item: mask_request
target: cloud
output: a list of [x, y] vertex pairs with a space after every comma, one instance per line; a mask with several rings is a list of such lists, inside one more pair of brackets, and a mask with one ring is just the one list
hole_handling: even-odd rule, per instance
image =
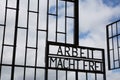
[[[119, 15], [120, 13], [119, 8], [120, 10], [120, 5], [117, 5], [113, 7], [109, 6], [106, 4], [101, 0], [80, 0], [80, 18], [79, 16], [80, 22], [80, 31], [79, 29], [80, 33], [78, 34], [82, 35], [80, 34], [87, 34], [85, 35], [84, 36], [84, 38], [80, 38], [79, 42], [80, 42], [79, 44], [83, 46], [98, 47], [103, 48], [105, 49], [106, 59], [106, 63], [107, 63], [107, 59], [106, 38], [106, 25], [110, 23], [119, 19], [120, 15]], [[120, 77], [118, 76], [120, 73], [120, 72], [116, 73], [116, 72], [109, 71], [107, 70], [108, 65], [106, 64], [107, 80], [116, 80], [120, 79]], [[85, 33], [88, 32], [90, 33], [88, 34]]]
[[[115, 6], [113, 7], [109, 6], [102, 1], [104, 0], [79, 0], [80, 2], [79, 8], [80, 7], [79, 11], [80, 17], [79, 16], [80, 22], [79, 20], [80, 24], [79, 27], [81, 28], [79, 29], [80, 33], [79, 34], [85, 37], [80, 37], [79, 44], [81, 46], [88, 46], [92, 47], [103, 48], [106, 50], [106, 25], [110, 23], [115, 20], [119, 19], [120, 10], [119, 12], [120, 5]], [[24, 61], [22, 58], [24, 58], [25, 53], [26, 31], [25, 29], [19, 29], [18, 32], [17, 52], [16, 57], [16, 64], [18, 64], [23, 65]], [[45, 45], [46, 36], [46, 32], [44, 31], [39, 31], [38, 34], [38, 60], [37, 65], [40, 66], [44, 67], [45, 65], [45, 49], [46, 43]], [[46, 30], [46, 26], [47, 15], [46, 17], [47, 11], [47, 0], [40, 0], [39, 11], [39, 29]], [[13, 34], [14, 30], [12, 28], [14, 27], [14, 20], [13, 20], [15, 16], [14, 17], [15, 12], [14, 11], [9, 14], [8, 13], [7, 24], [7, 28], [6, 37], [5, 43], [13, 43]], [[20, 0], [20, 7], [19, 26], [22, 27], [27, 27], [27, 9], [28, 3], [27, 5], [27, 0]], [[29, 39], [30, 39], [28, 43], [35, 45], [36, 28], [36, 18], [37, 20], [35, 13], [30, 14], [30, 16], [31, 18], [29, 22], [30, 22]], [[58, 26], [58, 30], [64, 32], [66, 31], [64, 29], [65, 23], [64, 24], [65, 19], [65, 12], [63, 8], [65, 7], [64, 3], [61, 2], [59, 9]], [[50, 22], [48, 23], [50, 24], [49, 31], [49, 40], [56, 41], [54, 40], [55, 38], [55, 18], [52, 17]], [[73, 43], [73, 26], [72, 20], [69, 20], [67, 32], [67, 42], [72, 43]], [[35, 50], [30, 50], [32, 51], [28, 51], [27, 62], [27, 64], [34, 66]], [[107, 79], [110, 80], [116, 80], [120, 79], [119, 75], [120, 73], [120, 72], [116, 72], [108, 71], [107, 69]], [[0, 20], [0, 24], [3, 24], [4, 20], [4, 19], [5, 1], [3, 0], [1, 0], [0, 3], [2, 6], [0, 9], [4, 12], [0, 12]], [[37, 11], [37, 1], [39, 0], [34, 0], [36, 1], [30, 2], [31, 8], [30, 6], [30, 10], [35, 11]], [[71, 12], [72, 7], [72, 5], [71, 3], [68, 7], [68, 15], [73, 15], [72, 10]], [[10, 56], [4, 54], [4, 56], [8, 56], [9, 57], [5, 57], [5, 62], [7, 63], [11, 61], [11, 53]], [[18, 69], [16, 73], [16, 78], [17, 80], [20, 76], [19, 75], [20, 70], [22, 70], [21, 72], [21, 76], [23, 73], [23, 69]], [[12, 0], [11, 3], [9, 0], [9, 7], [15, 7], [16, 1]], [[50, 11], [54, 12], [54, 1], [50, 0], [52, 1], [50, 5], [52, 7]], [[58, 38], [62, 43], [65, 35], [59, 35]], [[39, 69], [38, 72], [39, 74], [40, 72], [40, 76], [44, 77], [44, 69], [41, 74]], [[74, 74], [70, 72], [69, 77], [72, 80], [74, 76], [71, 76]], [[28, 71], [27, 74], [29, 79], [32, 74], [30, 73], [28, 73], [32, 71]], [[58, 75], [61, 77], [64, 79], [64, 78], [63, 74], [65, 74], [65, 72], [61, 72], [62, 74]], [[6, 50], [5, 54], [11, 51], [11, 48], [10, 50]], [[4, 71], [2, 76], [4, 77], [5, 76], [4, 74], [8, 71]], [[53, 72], [51, 72], [50, 78], [53, 78], [52, 75]], [[1, 46], [2, 45], [1, 40], [0, 45]], [[1, 37], [0, 35], [0, 39], [3, 39]], [[41, 77], [37, 77], [38, 79]], [[28, 46], [31, 47], [31, 46], [32, 45]], [[33, 0], [29, 0], [31, 1]], [[1, 26], [0, 28], [1, 30]]]
[[[79, 28], [80, 34], [82, 34], [88, 32], [89, 32], [89, 34], [85, 36], [87, 37], [82, 39], [86, 40], [85, 39], [88, 41], [88, 39], [92, 39], [95, 44], [94, 40], [95, 41], [98, 41], [103, 42], [103, 40], [105, 45], [105, 41], [106, 35], [105, 37], [106, 31], [106, 25], [112, 22], [111, 20], [112, 18], [116, 19], [116, 18], [117, 17], [120, 12], [117, 10], [119, 10], [119, 6], [113, 7], [109, 7], [102, 2], [102, 0], [96, 0], [88, 1], [90, 0], [86, 0], [84, 1], [80, 1], [80, 11], [79, 9], [80, 13], [79, 11], [80, 15], [79, 17], [80, 21], [80, 30]], [[84, 45], [85, 43], [86, 42], [82, 43], [84, 42], [81, 43], [82, 37], [80, 40], [80, 45]], [[95, 42], [98, 43], [100, 42]], [[102, 47], [104, 46], [99, 46]], [[116, 16], [115, 18], [115, 16], [116, 14]]]

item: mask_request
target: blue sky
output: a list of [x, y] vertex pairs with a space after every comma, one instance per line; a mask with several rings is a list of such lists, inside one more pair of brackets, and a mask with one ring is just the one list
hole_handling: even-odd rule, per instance
[[105, 49], [106, 59], [107, 80], [119, 80], [120, 78], [120, 69], [117, 69], [112, 71], [108, 71], [107, 64], [107, 59], [106, 38], [106, 25], [115, 21], [119, 20], [120, 18], [120, 0], [80, 0], [80, 19], [79, 17], [80, 21], [80, 45], [85, 46], [100, 47]]
[[[103, 3], [109, 7], [115, 8], [116, 7], [120, 5], [120, 0], [103, 0]], [[113, 22], [117, 20], [120, 19], [120, 16], [118, 16], [114, 15], [111, 19], [112, 23]]]
[[86, 38], [86, 36], [88, 36], [90, 32], [91, 31], [88, 31], [84, 33], [80, 33], [79, 36], [80, 39], [83, 38], [81, 39]]
[[110, 7], [115, 7], [119, 5], [120, 4], [120, 0], [103, 0], [103, 3]]
[[[120, 19], [120, 0], [79, 0], [80, 2], [79, 8], [80, 6], [79, 15], [80, 15], [79, 18], [80, 22], [79, 23], [79, 45], [82, 46], [87, 46], [92, 47], [103, 48], [105, 49], [106, 59], [106, 64], [107, 80], [120, 80], [120, 69], [119, 69], [112, 71], [108, 71], [107, 66], [108, 68], [107, 63], [106, 40], [106, 25], [115, 21], [119, 19]], [[45, 28], [46, 22], [46, 14], [47, 0], [40, 0], [40, 15], [43, 15], [41, 16], [40, 17], [40, 23], [39, 28], [43, 29], [43, 30], [47, 29]], [[26, 26], [26, 15], [27, 7], [25, 7], [27, 3], [27, 0], [19, 0], [21, 1], [21, 5], [20, 8], [25, 9], [25, 11], [21, 16], [21, 22], [22, 26]], [[40, 36], [39, 43], [40, 49], [42, 45], [43, 46], [41, 50], [44, 53], [45, 53], [44, 49], [45, 43], [43, 44], [44, 40], [45, 42], [45, 38], [46, 34], [44, 32], [43, 35], [38, 35]], [[62, 8], [64, 8], [64, 6], [63, 4], [58, 6], [61, 6], [59, 7], [61, 11], [59, 12], [61, 13], [59, 19], [60, 17], [61, 24], [62, 22], [61, 26], [64, 25], [64, 22], [61, 21], [64, 21], [61, 16], [64, 16]], [[39, 62], [40, 64], [44, 65], [44, 57], [45, 57], [43, 53], [39, 58], [40, 59]], [[73, 27], [71, 27], [68, 33], [69, 38], [67, 39], [71, 40], [71, 37], [73, 37], [72, 33], [73, 29]], [[5, 6], [5, 0], [0, 0], [0, 5], [2, 5], [0, 8], [0, 10], [1, 10], [5, 11], [1, 8], [5, 7], [4, 4]], [[8, 20], [9, 25], [12, 21], [13, 17], [12, 13], [8, 15], [11, 17]], [[13, 0], [10, 1], [12, 2], [9, 2], [10, 6], [15, 7], [14, 5], [15, 1]], [[50, 9], [50, 11], [54, 13], [55, 12], [55, 8], [53, 5]], [[35, 0], [30, 4], [35, 7], [34, 11], [35, 9], [36, 11], [36, 3], [33, 2], [38, 0]], [[19, 61], [23, 56], [21, 54], [18, 57]], [[0, 22], [3, 22], [2, 18], [4, 17], [0, 16]], [[3, 15], [5, 13], [1, 11], [0, 14], [1, 15]], [[54, 25], [54, 21], [52, 21], [50, 25]], [[21, 33], [20, 36], [21, 40], [23, 37], [23, 36]], [[19, 42], [19, 45], [23, 44], [22, 39], [20, 44]], [[54, 37], [50, 35], [51, 40]], [[52, 4], [54, 4], [54, 0], [52, 0]], [[71, 6], [69, 6], [69, 9], [71, 9]], [[54, 32], [52, 28], [50, 30]], [[39, 76], [43, 76], [42, 72], [41, 75]], [[60, 30], [63, 30], [61, 27]], [[7, 37], [10, 38], [11, 38], [11, 36]], [[8, 61], [10, 60], [7, 57]], [[31, 59], [30, 62], [32, 62]], [[9, 1], [11, 0], [7, 0]], [[40, 43], [41, 41], [42, 43]], [[34, 31], [33, 32], [34, 34]], [[33, 39], [33, 36], [32, 37]]]

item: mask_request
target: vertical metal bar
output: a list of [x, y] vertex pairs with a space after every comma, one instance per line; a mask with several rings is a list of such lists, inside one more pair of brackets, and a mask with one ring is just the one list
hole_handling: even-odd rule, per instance
[[74, 25], [74, 43], [75, 45], [79, 45], [79, 1], [77, 0], [75, 0], [74, 9], [74, 18], [75, 16]]
[[48, 56], [49, 55], [47, 55], [49, 47], [48, 42], [48, 27], [49, 17], [48, 13], [49, 15], [49, 0], [47, 0], [47, 16], [46, 25], [47, 23], [46, 28], [47, 26], [46, 35], [46, 44], [45, 51], [46, 49], [45, 54], [46, 52], [45, 57], [45, 80], [48, 80], [48, 58], [47, 60]]
[[0, 68], [0, 80], [1, 78], [1, 74], [2, 66], [3, 54], [4, 47], [3, 43], [4, 45], [5, 36], [6, 26], [7, 14], [7, 10], [8, 0], [6, 0], [5, 11], [5, 17], [4, 24], [3, 35], [2, 46], [1, 55]]
[[106, 80], [106, 72], [105, 59], [105, 55], [104, 50], [102, 50], [102, 54], [103, 62], [103, 76], [104, 80]]
[[103, 61], [102, 63], [99, 64], [102, 65], [101, 67], [100, 67], [103, 72]]
[[110, 70], [111, 69], [110, 64], [111, 66], [110, 62], [110, 58], [109, 45], [109, 26], [107, 24], [106, 28], [106, 32], [107, 36], [106, 35], [107, 39], [107, 49], [108, 55], [107, 53], [108, 57], [107, 56], [108, 60], [107, 58], [108, 61], [108, 69]]
[[29, 11], [30, 1], [28, 0], [27, 13], [27, 24], [26, 37], [26, 43], [25, 47], [26, 45], [25, 52], [25, 59], [24, 64], [24, 69], [23, 80], [25, 80], [26, 71], [26, 67], [25, 66], [26, 66], [27, 54], [27, 50], [28, 38], [28, 34], [29, 22]]
[[39, 21], [39, 0], [36, 1], [38, 1], [37, 8], [37, 13], [38, 11], [37, 16], [37, 23], [36, 36], [36, 49], [35, 62], [35, 71], [34, 76], [34, 80], [36, 80], [36, 70], [37, 62], [37, 58], [38, 54], [37, 56], [38, 52], [38, 33]]
[[68, 80], [68, 79], [67, 76], [68, 78], [67, 73], [67, 69], [66, 71], [66, 80]]
[[14, 38], [14, 42], [13, 53], [12, 66], [11, 76], [11, 80], [14, 80], [14, 76], [15, 64], [16, 51], [17, 39], [17, 34], [18, 28], [17, 30], [18, 24], [19, 12], [19, 2], [21, 1], [17, 0], [16, 5], [17, 3], [16, 8], [16, 18], [15, 25]]
[[119, 47], [119, 39], [118, 30], [118, 26], [116, 21], [116, 34], [118, 35], [117, 38], [117, 44], [118, 56], [119, 68], [120, 66], [120, 60]]
[[92, 60], [94, 57], [93, 53], [94, 53], [92, 49]]
[[[65, 16], [65, 43], [66, 45], [67, 42], [67, 20]], [[67, 2], [65, 0], [65, 15], [66, 17], [67, 15]]]
[[58, 24], [58, 0], [56, 0], [56, 38], [55, 42], [57, 42], [57, 37], [59, 36], [57, 36]]
[[58, 80], [58, 70], [56, 68], [56, 80]]
[[87, 49], [87, 56], [89, 59], [89, 49]]
[[[114, 53], [115, 55], [114, 50], [115, 52], [114, 47], [114, 41], [112, 37], [112, 43], [113, 53], [113, 66], [115, 69], [115, 64], [114, 59], [115, 61]], [[112, 36], [113, 36], [113, 26], [111, 25]]]
[[47, 0], [47, 22], [46, 20], [47, 25], [46, 26], [47, 28], [46, 33], [47, 31], [46, 36], [46, 44], [48, 40], [48, 29], [49, 23], [48, 25], [49, 19], [49, 0]]
[[78, 71], [74, 72], [76, 73], [76, 80], [78, 80]]
[[86, 71], [86, 80], [88, 80], [88, 73]]
[[45, 66], [45, 80], [48, 80], [48, 56], [49, 52], [48, 54], [49, 50], [49, 43], [46, 43], [47, 47], [46, 45], [46, 58], [45, 63], [46, 61]]
[[[66, 19], [67, 13], [67, 2], [65, 0], [65, 45], [67, 42], [67, 17]], [[66, 72], [66, 80], [67, 80], [67, 70]], [[64, 51], [66, 52], [66, 45]]]
[[95, 72], [95, 80], [97, 80], [97, 74]]

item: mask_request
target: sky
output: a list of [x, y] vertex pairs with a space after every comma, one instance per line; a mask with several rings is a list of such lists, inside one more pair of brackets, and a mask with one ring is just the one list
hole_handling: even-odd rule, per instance
[[[80, 22], [80, 38], [79, 36], [80, 40], [80, 45], [87, 46], [100, 47], [105, 49], [105, 53], [106, 55], [107, 56], [106, 41], [106, 25], [115, 21], [119, 20], [120, 18], [120, 10], [119, 12], [120, 6], [120, 0], [80, 0], [80, 11], [79, 15], [80, 14], [79, 18]], [[120, 74], [120, 70], [119, 69], [111, 71], [108, 71], [107, 66], [106, 68], [107, 76], [107, 80], [118, 80], [120, 79], [119, 74]], [[106, 56], [106, 59], [108, 58]], [[107, 60], [106, 61], [107, 64]]]
[[[106, 73], [107, 71], [106, 77], [107, 75], [107, 80], [119, 80], [120, 78], [120, 69], [115, 70], [111, 71], [108, 71], [107, 59], [107, 55], [106, 36], [106, 25], [111, 23], [115, 21], [120, 19], [120, 0], [79, 0], [79, 45], [81, 46], [85, 46], [101, 48], [105, 49], [106, 61]], [[6, 36], [5, 43], [8, 44], [12, 44], [13, 42], [13, 38], [12, 40], [14, 33], [13, 34], [14, 29], [15, 11], [7, 11], [9, 12], [7, 20], [7, 25], [6, 34], [9, 34], [7, 35]], [[21, 53], [24, 52], [23, 43], [25, 46], [25, 31], [23, 30], [19, 30], [18, 35], [19, 35], [17, 44], [18, 46], [16, 63], [21, 64], [23, 64], [24, 61], [20, 59], [24, 57]], [[29, 40], [28, 45], [31, 46], [35, 46], [35, 34], [36, 36], [35, 30], [37, 28], [32, 26], [36, 26], [36, 18], [37, 16], [33, 14], [30, 14], [30, 23]], [[46, 22], [46, 16], [47, 0], [40, 0], [40, 15], [41, 15], [39, 19], [40, 24], [39, 25], [39, 29], [41, 29], [46, 30], [46, 26], [45, 28]], [[26, 27], [27, 19], [27, 0], [20, 0], [20, 15], [19, 26], [22, 26]], [[41, 65], [41, 63], [44, 67], [44, 60], [45, 54], [44, 56], [45, 50], [45, 42], [44, 44], [46, 34], [44, 33], [41, 34], [39, 31], [39, 45], [38, 45], [40, 49], [37, 51], [42, 52], [43, 52], [41, 56], [41, 54], [37, 54], [40, 55], [40, 56], [38, 60], [38, 65]], [[65, 24], [64, 22], [64, 18], [61, 16], [64, 16], [64, 6], [65, 5], [61, 4], [59, 6], [60, 11], [59, 12], [59, 23], [58, 21], [59, 26], [59, 30], [64, 32], [64, 27], [61, 27]], [[73, 21], [69, 21], [68, 24], [70, 27], [67, 32], [68, 32], [67, 37], [69, 43], [71, 43], [73, 40], [73, 25]], [[4, 18], [5, 0], [0, 0], [0, 6], [1, 4], [0, 10], [2, 10], [0, 13], [1, 17], [0, 15], [0, 24], [3, 24]], [[51, 28], [49, 28], [49, 40], [54, 41], [55, 37], [54, 38], [55, 27]], [[30, 10], [36, 11], [37, 9], [37, 0], [29, 0], [31, 1], [30, 4], [31, 5]], [[32, 53], [34, 53], [34, 51], [30, 51], [31, 53], [32, 54], [27, 56], [32, 59], [28, 60], [27, 64], [32, 65], [34, 65], [34, 59], [31, 57], [36, 56]], [[16, 5], [15, 6], [16, 1], [14, 0], [8, 0], [8, 6], [11, 7], [15, 7]], [[10, 70], [9, 68], [5, 68], [3, 71], [3, 77], [10, 74]], [[51, 7], [50, 12], [53, 13], [55, 12], [54, 2], [54, 0], [51, 0], [51, 4], [50, 2]], [[10, 63], [11, 61], [11, 54], [8, 55], [10, 56], [5, 57], [3, 61], [6, 63]], [[54, 17], [50, 17], [51, 21], [49, 23], [50, 25], [48, 26], [54, 26], [55, 24], [55, 19]], [[21, 74], [23, 73], [23, 69], [19, 69], [17, 73], [15, 74], [17, 75], [16, 79], [22, 80], [21, 79], [18, 72], [22, 71], [21, 72]], [[71, 13], [72, 5], [69, 5], [68, 8], [68, 15], [73, 15], [73, 13]], [[27, 80], [30, 80], [32, 73], [27, 73], [28, 75], [26, 76], [28, 76]], [[63, 36], [59, 36], [61, 37], [58, 37], [60, 41], [63, 41]], [[4, 28], [0, 27], [0, 35], [2, 36], [2, 29]], [[44, 76], [43, 75], [39, 70], [38, 73], [40, 73], [40, 76]], [[0, 38], [0, 45], [2, 41], [2, 37], [1, 37]], [[7, 53], [11, 51], [11, 48], [8, 52], [7, 49], [5, 53]], [[33, 72], [31, 69], [30, 72]], [[1, 44], [0, 47], [1, 49]], [[42, 45], [42, 49], [41, 47]], [[7, 76], [6, 79], [7, 80]]]

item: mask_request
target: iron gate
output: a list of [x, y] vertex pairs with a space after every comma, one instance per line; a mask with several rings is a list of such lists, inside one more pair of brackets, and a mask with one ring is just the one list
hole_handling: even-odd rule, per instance
[[[79, 44], [79, 1], [77, 0], [25, 0], [1, 0], [1, 5], [2, 3], [0, 15], [3, 17], [1, 17], [0, 26], [0, 49], [1, 53], [0, 58], [0, 80], [52, 80], [84, 80], [101, 80], [102, 76], [102, 80], [106, 80], [105, 71], [105, 67], [104, 50], [102, 49], [86, 47], [80, 47]], [[92, 54], [92, 55], [91, 59], [83, 58], [83, 61], [89, 61], [87, 62], [83, 62], [85, 66], [86, 65], [90, 64], [90, 66], [94, 65], [98, 65], [98, 71], [96, 68], [93, 72], [93, 67], [88, 67], [88, 70], [84, 69], [83, 70], [77, 69], [71, 69], [51, 67], [48, 66], [48, 61], [49, 47], [50, 45], [67, 47], [67, 46], [72, 48], [73, 47], [79, 48], [81, 51], [87, 55]], [[97, 54], [101, 53], [101, 59], [95, 60], [97, 59], [94, 59], [94, 51], [98, 51], [99, 52], [95, 52]], [[82, 59], [79, 57], [73, 56], [78, 59]], [[77, 59], [72, 59], [75, 60]]]
[[106, 33], [107, 31], [107, 46], [108, 60], [108, 65], [109, 65], [108, 69], [110, 70], [119, 69], [120, 67], [120, 20], [119, 20], [117, 21], [116, 21], [108, 25], [107, 26], [106, 31], [107, 29]]
[[[48, 75], [51, 75], [51, 72], [53, 72], [52, 75], [54, 75], [54, 80], [85, 80], [106, 80], [105, 69], [105, 61], [104, 50], [99, 48], [86, 47], [73, 45], [74, 44], [68, 44], [52, 42], [47, 42], [46, 59], [46, 67], [45, 80], [48, 80], [52, 78]], [[62, 75], [62, 79], [59, 77], [60, 73], [61, 72], [65, 75]], [[73, 74], [71, 75], [71, 77], [69, 73]], [[84, 78], [82, 77], [83, 75], [84, 77]], [[81, 77], [80, 75], [81, 73]]]

